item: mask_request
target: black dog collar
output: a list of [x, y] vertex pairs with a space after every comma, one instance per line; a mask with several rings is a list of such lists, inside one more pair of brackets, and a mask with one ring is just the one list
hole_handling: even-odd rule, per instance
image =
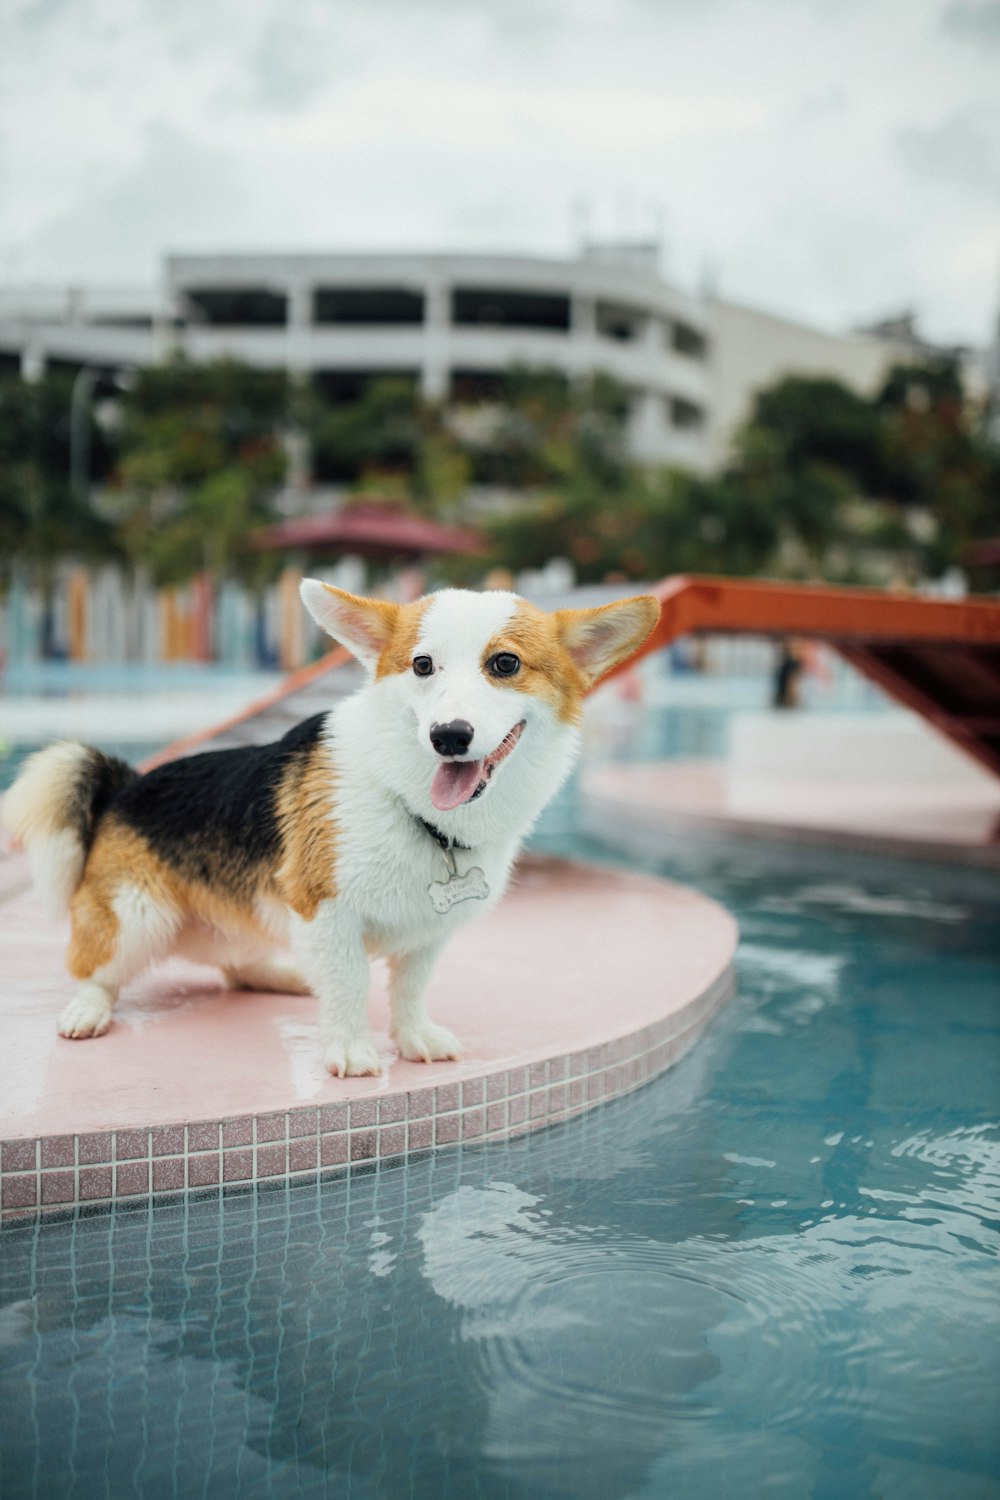
[[454, 849], [469, 851], [471, 847], [452, 839], [435, 826], [419, 815], [415, 815], [417, 821], [439, 846], [445, 852]]

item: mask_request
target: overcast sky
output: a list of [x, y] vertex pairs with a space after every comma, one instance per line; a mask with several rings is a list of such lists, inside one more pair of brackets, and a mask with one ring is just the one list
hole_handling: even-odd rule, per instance
[[727, 296], [837, 329], [913, 305], [931, 337], [984, 343], [994, 326], [1000, 295], [1000, 0], [0, 0], [0, 281], [153, 281], [164, 252], [223, 249], [492, 249], [566, 255], [580, 237], [660, 237], [666, 275], [692, 288], [711, 283]]

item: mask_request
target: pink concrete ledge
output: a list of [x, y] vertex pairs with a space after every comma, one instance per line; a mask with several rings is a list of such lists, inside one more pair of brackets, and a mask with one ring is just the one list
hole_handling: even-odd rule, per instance
[[0, 908], [2, 1060], [0, 1064], [0, 1186], [4, 1219], [196, 1189], [211, 1191], [281, 1178], [299, 1178], [452, 1143], [510, 1136], [560, 1121], [642, 1085], [677, 1062], [732, 993], [736, 924], [720, 906], [686, 888], [646, 876], [532, 857], [523, 861], [514, 887], [495, 912], [462, 932], [443, 956], [433, 986], [432, 1013], [464, 1040], [463, 1061], [427, 1066], [400, 1061], [388, 1037], [388, 1006], [382, 965], [373, 967], [372, 1017], [385, 1071], [379, 1079], [333, 1080], [320, 1065], [314, 1000], [296, 997], [224, 992], [213, 972], [172, 960], [124, 993], [111, 1032], [96, 1041], [74, 1042], [57, 1036], [56, 1017], [73, 988], [62, 967], [66, 932], [49, 924], [32, 894], [16, 896]]
[[689, 835], [835, 848], [895, 858], [959, 864], [1000, 871], [1000, 782], [995, 790], [964, 786], [914, 787], [903, 785], [847, 786], [817, 778], [785, 789], [781, 811], [735, 811], [730, 798], [726, 764], [679, 761], [602, 766], [584, 773], [580, 792], [586, 831], [647, 855], [663, 853], [677, 836]]

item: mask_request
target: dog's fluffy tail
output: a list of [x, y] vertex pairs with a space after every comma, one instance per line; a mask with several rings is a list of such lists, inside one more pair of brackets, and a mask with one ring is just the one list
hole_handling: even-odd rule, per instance
[[118, 791], [137, 777], [137, 772], [121, 760], [75, 741], [59, 742], [30, 756], [0, 805], [0, 822], [26, 850], [33, 878], [54, 917], [64, 915], [81, 880], [87, 855], [100, 817]]

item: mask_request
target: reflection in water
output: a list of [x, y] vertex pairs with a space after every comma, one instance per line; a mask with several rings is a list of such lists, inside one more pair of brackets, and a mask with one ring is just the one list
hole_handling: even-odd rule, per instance
[[438, 1156], [410, 1167], [312, 1186], [5, 1234], [0, 1265], [0, 1494], [15, 1496], [208, 1496], [496, 1497], [824, 1496], [974, 1497], [995, 1494], [1000, 1152], [995, 1005], [1000, 959], [994, 909], [910, 882], [903, 901], [890, 883], [840, 872], [832, 888], [752, 875], [723, 863], [699, 870], [700, 882], [738, 911], [744, 935], [739, 998], [677, 1071], [634, 1096], [542, 1136]]
[[475, 1367], [489, 1407], [479, 1441], [483, 1457], [537, 1483], [544, 1472], [551, 1493], [595, 1497], [608, 1493], [607, 1453], [617, 1453], [616, 1482], [639, 1480], [649, 1460], [661, 1450], [675, 1423], [697, 1419], [699, 1403], [691, 1395], [720, 1368], [706, 1344], [706, 1328], [721, 1320], [723, 1294], [682, 1271], [656, 1241], [620, 1234], [608, 1240], [583, 1227], [551, 1226], [543, 1202], [508, 1183], [493, 1182], [482, 1188], [461, 1187], [426, 1215], [420, 1229], [426, 1276], [436, 1293], [463, 1312], [461, 1336], [475, 1351]]

